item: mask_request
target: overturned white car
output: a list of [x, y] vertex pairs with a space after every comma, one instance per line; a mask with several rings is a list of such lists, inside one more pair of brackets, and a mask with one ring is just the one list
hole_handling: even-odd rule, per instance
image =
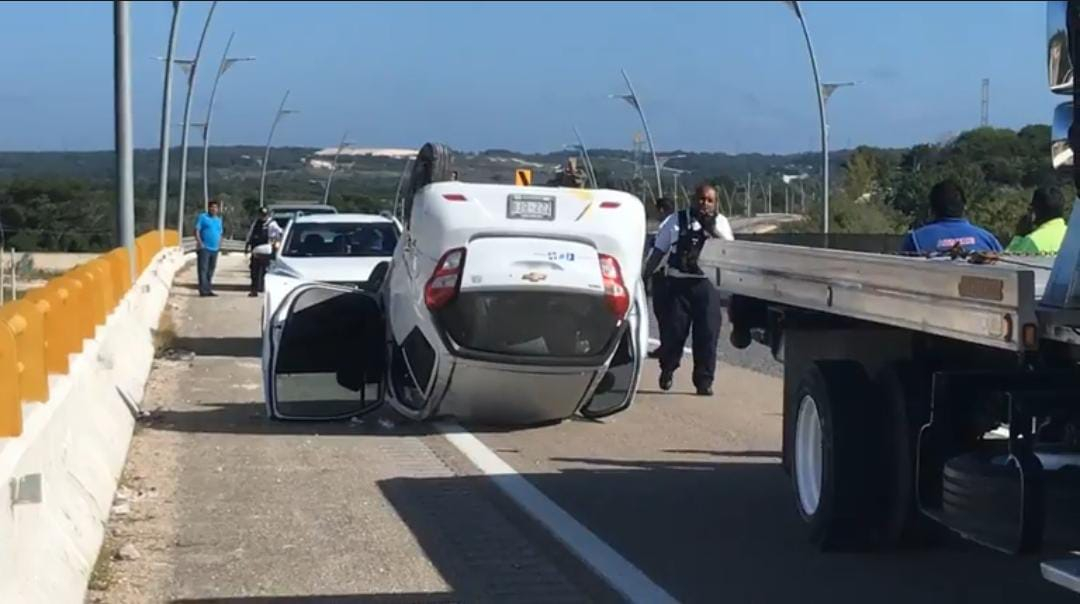
[[595, 418], [624, 410], [632, 403], [640, 376], [648, 332], [646, 299], [640, 275], [645, 227], [645, 209], [638, 198], [618, 191], [463, 183], [450, 178], [449, 154], [439, 145], [425, 145], [417, 158], [403, 206], [404, 227], [391, 262], [376, 269], [367, 284], [379, 292], [317, 282], [300, 284], [281, 301], [264, 334], [265, 388], [270, 416], [283, 419], [325, 419], [355, 416], [388, 401], [399, 413], [416, 420], [445, 415], [481, 423], [530, 424], [563, 420], [576, 413]]

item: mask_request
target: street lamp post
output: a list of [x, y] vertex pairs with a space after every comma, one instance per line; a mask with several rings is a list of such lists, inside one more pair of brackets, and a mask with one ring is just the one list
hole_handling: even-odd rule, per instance
[[170, 134], [173, 64], [181, 4], [180, 0], [172, 0], [173, 10], [167, 52], [165, 59], [165, 73], [160, 130], [158, 216], [157, 217], [158, 228], [164, 244], [164, 230], [166, 225], [170, 140]]
[[328, 205], [330, 190], [334, 174], [337, 168], [339, 157], [343, 149], [347, 144], [348, 131], [345, 131], [338, 147], [335, 153], [333, 161], [324, 188], [323, 205]]
[[177, 228], [182, 238], [183, 233], [187, 170], [190, 118], [196, 72], [210, 22], [218, 1], [216, 0], [210, 6], [196, 50], [194, 58], [190, 60], [178, 60], [174, 61], [187, 73], [187, 92], [182, 129], [181, 160], [178, 217]]
[[608, 95], [612, 98], [621, 98], [634, 107], [638, 114], [647, 138], [654, 165], [655, 175], [657, 186], [657, 198], [662, 197], [661, 166], [657, 159], [657, 155], [656, 151], [643, 109], [625, 69], [623, 69], [622, 74], [628, 90], [628, 94], [616, 95]]
[[272, 140], [277, 126], [282, 117], [286, 115], [299, 112], [297, 110], [285, 109], [285, 105], [290, 92], [288, 89], [284, 95], [271, 126], [264, 154], [262, 165], [262, 172], [260, 180], [260, 186], [259, 199], [260, 207], [265, 207], [265, 186]]
[[577, 145], [583, 157], [586, 169], [592, 182], [593, 188], [599, 188], [597, 177], [586, 146], [576, 125], [574, 125], [573, 130], [577, 141]]
[[799, 21], [803, 31], [811, 63], [818, 103], [822, 152], [823, 192], [823, 231], [826, 235], [829, 231], [829, 167], [827, 133], [827, 125], [825, 109], [825, 92], [821, 83], [819, 71], [809, 32], [798, 0], [785, 0], [784, 3], [793, 10]]
[[215, 98], [220, 78], [234, 63], [245, 61], [253, 61], [255, 57], [242, 57], [230, 58], [228, 55], [235, 32], [231, 32], [229, 37], [213, 84], [209, 100], [205, 122], [202, 127], [203, 149], [203, 164], [202, 169], [204, 204], [204, 209], [208, 211], [208, 206], [210, 198], [209, 183], [208, 160], [210, 130]]
[[[117, 234], [120, 245], [127, 249], [129, 277], [132, 281], [137, 277], [134, 227], [132, 105], [130, 39], [130, 6], [128, 0], [114, 1], [114, 70], [115, 139], [117, 191]], [[13, 300], [15, 295], [13, 287]]]

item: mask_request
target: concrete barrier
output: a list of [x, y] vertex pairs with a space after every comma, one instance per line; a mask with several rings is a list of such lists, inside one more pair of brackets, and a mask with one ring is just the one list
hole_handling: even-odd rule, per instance
[[68, 373], [49, 375], [49, 399], [44, 403], [22, 403], [22, 434], [16, 438], [0, 439], [0, 603], [81, 603], [104, 536], [105, 528], [134, 427], [136, 410], [142, 399], [154, 356], [152, 332], [157, 326], [175, 274], [190, 256], [173, 247], [159, 252], [101, 325], [96, 327], [93, 339], [84, 340], [81, 353], [70, 355]]

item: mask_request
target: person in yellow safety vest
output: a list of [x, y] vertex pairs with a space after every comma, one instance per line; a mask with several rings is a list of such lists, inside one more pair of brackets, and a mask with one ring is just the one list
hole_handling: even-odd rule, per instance
[[1067, 229], [1066, 221], [1064, 220], [1065, 202], [1061, 191], [1057, 186], [1038, 187], [1034, 192], [1031, 201], [1030, 223], [1036, 227], [1027, 234], [1014, 237], [1006, 249], [1006, 253], [1047, 254], [1054, 254], [1058, 253]]

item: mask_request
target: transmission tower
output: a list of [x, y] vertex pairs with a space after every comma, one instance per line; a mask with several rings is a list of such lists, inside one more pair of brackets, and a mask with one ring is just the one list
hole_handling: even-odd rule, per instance
[[982, 80], [981, 105], [981, 114], [980, 127], [986, 127], [989, 125], [989, 113], [990, 91], [990, 81], [987, 77]]

